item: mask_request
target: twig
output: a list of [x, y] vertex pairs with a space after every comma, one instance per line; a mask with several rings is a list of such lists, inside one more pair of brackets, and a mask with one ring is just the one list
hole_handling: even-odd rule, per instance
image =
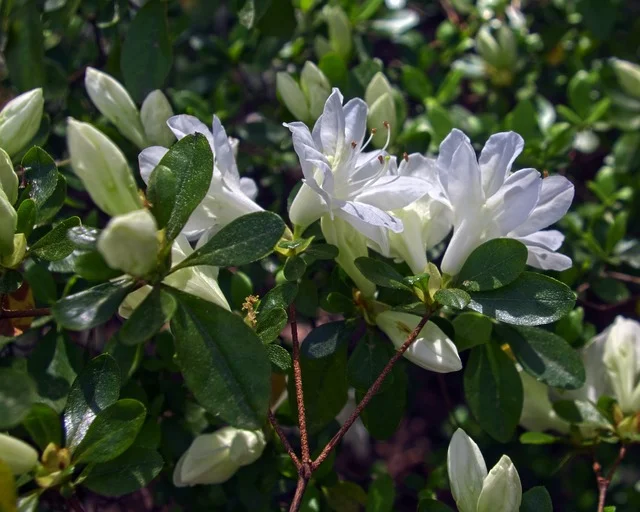
[[607, 492], [610, 484], [616, 471], [626, 454], [626, 445], [621, 445], [618, 455], [611, 467], [606, 477], [602, 476], [602, 466], [596, 461], [594, 461], [593, 468], [597, 480], [599, 495], [597, 512], [602, 512], [604, 511]]
[[268, 410], [268, 418], [272, 426], [278, 435], [286, 450], [298, 470], [300, 469], [301, 463], [294, 451], [291, 445], [285, 435], [271, 410]]
[[302, 503], [304, 492], [308, 483], [308, 478], [304, 478], [303, 476], [299, 476], [298, 480], [295, 494], [292, 502], [290, 506], [290, 512], [298, 512]]
[[298, 332], [297, 328], [295, 306], [292, 304], [289, 308], [289, 313], [291, 329], [293, 350], [292, 351], [292, 361], [298, 416], [299, 420], [301, 447], [301, 460], [302, 464], [308, 464], [310, 461], [310, 455], [306, 421], [306, 415], [304, 401], [302, 382], [302, 375], [300, 361], [300, 346], [298, 338]]
[[51, 314], [50, 308], [35, 308], [37, 309], [14, 310], [10, 310], [0, 309], [0, 319], [11, 318], [26, 318], [33, 317], [46, 316]]
[[621, 281], [627, 282], [640, 285], [640, 276], [634, 276], [614, 271], [607, 271], [603, 272], [604, 276], [612, 278], [616, 280]]
[[317, 458], [311, 465], [311, 470], [314, 471], [321, 465], [333, 449], [346, 433], [378, 391], [385, 379], [389, 374], [397, 362], [415, 340], [429, 319], [431, 313], [427, 312], [423, 317], [407, 339], [388, 362], [380, 374], [351, 415], [345, 422], [325, 447]]

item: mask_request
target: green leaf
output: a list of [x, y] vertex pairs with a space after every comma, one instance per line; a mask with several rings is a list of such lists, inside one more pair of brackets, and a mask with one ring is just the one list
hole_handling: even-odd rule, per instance
[[259, 316], [269, 310], [275, 308], [281, 308], [286, 310], [294, 301], [298, 292], [298, 286], [296, 283], [288, 282], [276, 286], [267, 292], [267, 293], [260, 302], [258, 309]]
[[151, 173], [147, 189], [147, 195], [148, 199], [151, 204], [151, 210], [156, 220], [159, 229], [166, 227], [171, 217], [176, 200], [177, 186], [177, 181], [176, 174], [170, 169], [163, 165], [158, 165]]
[[468, 306], [471, 309], [506, 323], [529, 326], [541, 325], [553, 322], [561, 318], [575, 306], [575, 295], [568, 286], [556, 280], [541, 274], [530, 272], [523, 272], [516, 280], [504, 287], [496, 290], [471, 293], [471, 301]]
[[45, 449], [49, 443], [53, 443], [58, 446], [62, 446], [62, 433], [61, 420], [57, 412], [50, 407], [44, 404], [34, 404], [29, 412], [22, 422], [31, 437], [42, 451]]
[[37, 207], [35, 202], [31, 199], [26, 199], [21, 202], [17, 210], [18, 218], [16, 228], [16, 233], [23, 233], [27, 239], [31, 234], [37, 218]]
[[43, 28], [40, 10], [35, 0], [27, 0], [15, 4], [12, 10], [8, 30], [8, 42], [4, 53], [12, 84], [22, 92], [45, 85], [44, 48]]
[[307, 359], [321, 359], [333, 355], [339, 348], [345, 336], [346, 330], [344, 321], [327, 322], [319, 326], [312, 330], [307, 336], [301, 348], [301, 352]]
[[225, 227], [200, 248], [195, 251], [178, 265], [172, 268], [172, 271], [195, 265], [209, 265], [223, 267], [244, 265], [261, 259], [271, 253], [283, 234], [285, 229], [284, 221], [277, 215], [267, 211], [251, 213], [238, 218]]
[[54, 161], [48, 153], [36, 145], [28, 151], [23, 158], [21, 164], [25, 171], [26, 180], [31, 184], [30, 196], [35, 202], [37, 206], [44, 204], [49, 197], [53, 194], [56, 188], [58, 177], [58, 173], [56, 165]]
[[101, 254], [97, 251], [77, 251], [73, 256], [73, 269], [77, 275], [89, 281], [100, 282], [111, 280], [119, 276], [124, 275], [122, 271], [115, 269], [109, 267]]
[[98, 413], [117, 401], [120, 389], [120, 371], [114, 359], [109, 354], [103, 354], [90, 361], [74, 382], [68, 397], [67, 406], [64, 413], [64, 423], [66, 442], [66, 447], [73, 451], [83, 439], [88, 429]]
[[[360, 341], [349, 358], [347, 369], [347, 377], [349, 384], [357, 390], [366, 392], [380, 374], [393, 354], [393, 352], [388, 343], [383, 343], [374, 339], [374, 337], [368, 337], [368, 339]], [[380, 391], [388, 389], [393, 382], [393, 376], [389, 375], [382, 384]]]
[[579, 425], [584, 424], [601, 428], [607, 429], [612, 427], [609, 421], [597, 408], [593, 403], [585, 400], [561, 400], [553, 403], [553, 409], [561, 418], [573, 424]]
[[585, 371], [581, 356], [561, 337], [551, 332], [535, 327], [512, 327], [505, 325], [499, 324], [495, 326], [497, 334], [508, 343], [519, 364], [531, 375], [540, 381], [552, 387], [564, 389], [579, 389], [585, 384]]
[[445, 504], [434, 499], [424, 499], [420, 501], [418, 507], [417, 512], [454, 512], [451, 508]]
[[538, 486], [530, 489], [522, 495], [522, 502], [520, 508], [520, 512], [553, 512], [553, 507], [550, 495], [544, 486]]
[[85, 436], [75, 450], [73, 459], [78, 463], [92, 463], [106, 462], [115, 458], [126, 451], [134, 442], [146, 416], [146, 409], [142, 403], [133, 399], [121, 399], [107, 407], [98, 413], [86, 432]]
[[256, 329], [256, 334], [265, 345], [276, 340], [286, 325], [288, 320], [287, 312], [283, 308], [277, 307], [258, 313]]
[[37, 396], [36, 393], [35, 385], [27, 373], [11, 368], [0, 368], [0, 429], [5, 430], [17, 426], [27, 415]]
[[55, 189], [51, 195], [44, 203], [38, 206], [37, 214], [36, 221], [37, 219], [37, 224], [42, 225], [50, 222], [62, 207], [67, 197], [67, 183], [66, 179], [62, 174], [58, 174], [57, 181]]
[[303, 276], [306, 269], [306, 264], [303, 258], [299, 255], [295, 255], [288, 258], [285, 263], [283, 270], [283, 274], [286, 280], [295, 282], [299, 280]]
[[91, 328], [106, 322], [115, 312], [126, 295], [134, 288], [134, 281], [128, 277], [123, 277], [116, 280], [107, 282], [66, 297], [57, 302], [51, 309], [53, 315], [57, 322], [64, 328], [77, 331]]
[[114, 459], [107, 462], [95, 464], [82, 484], [92, 491], [102, 496], [117, 497], [131, 493], [146, 486], [159, 474], [163, 467], [164, 462], [158, 451], [133, 445], [123, 453]]
[[561, 438], [546, 433], [540, 432], [525, 432], [520, 436], [519, 440], [521, 444], [534, 445], [540, 445], [553, 444], [561, 440]]
[[617, 304], [628, 300], [631, 295], [630, 291], [625, 284], [613, 278], [606, 277], [604, 278], [597, 278], [592, 280], [591, 285], [592, 291], [603, 301], [609, 304]]
[[287, 350], [281, 346], [276, 344], [271, 344], [266, 347], [268, 357], [274, 372], [282, 374], [286, 374], [290, 372], [292, 368], [292, 360], [291, 356]]
[[132, 346], [141, 344], [148, 340], [159, 331], [166, 324], [170, 321], [178, 305], [172, 295], [158, 288], [154, 288], [134, 310], [130, 317], [124, 323], [116, 335], [117, 339], [124, 345]]
[[492, 437], [501, 442], [506, 442], [510, 440], [518, 424], [522, 410], [523, 396], [523, 390], [522, 383], [514, 364], [495, 342], [472, 348], [464, 373], [464, 385], [466, 400], [473, 415], [483, 429]]
[[448, 306], [453, 308], [462, 310], [468, 305], [471, 299], [468, 293], [460, 289], [451, 288], [449, 289], [441, 289], [436, 292], [434, 296], [435, 300], [440, 304], [444, 306]]
[[463, 312], [454, 318], [452, 322], [455, 333], [455, 337], [454, 341], [459, 352], [490, 341], [493, 325], [490, 319], [483, 315], [473, 312]]
[[404, 65], [402, 68], [402, 85], [407, 94], [415, 100], [421, 102], [433, 94], [433, 87], [426, 75], [421, 69], [408, 65]]
[[76, 249], [85, 250], [95, 250], [97, 246], [97, 242], [101, 232], [97, 228], [86, 226], [77, 226], [69, 229], [67, 233], [67, 236]]
[[395, 499], [395, 485], [393, 479], [388, 474], [384, 474], [377, 477], [370, 485], [368, 490], [366, 508], [366, 512], [392, 512]]
[[65, 258], [74, 251], [74, 245], [67, 235], [68, 230], [73, 227], [79, 226], [81, 222], [79, 217], [72, 217], [59, 223], [49, 232], [41, 238], [30, 247], [30, 253], [34, 254], [39, 257], [48, 261], [56, 261]]
[[173, 55], [166, 14], [166, 4], [159, 0], [151, 0], [141, 8], [128, 28], [126, 37], [122, 47], [120, 65], [127, 89], [135, 100], [141, 102], [148, 93], [156, 89], [161, 89], [172, 65]]
[[[199, 205], [206, 195], [211, 181], [213, 170], [213, 155], [208, 141], [204, 135], [197, 133], [192, 135], [187, 135], [172, 146], [162, 159], [159, 164], [168, 168], [176, 176], [175, 191], [175, 201], [167, 221], [165, 234], [168, 242], [175, 239], [185, 225], [195, 208]], [[156, 3], [155, 1], [148, 5]]]
[[[311, 257], [315, 260], [331, 260], [336, 258], [339, 254], [339, 250], [336, 246], [329, 244], [315, 244], [310, 246], [305, 250], [304, 254], [305, 258]], [[308, 266], [310, 263], [308, 260], [307, 262]]]
[[265, 347], [252, 330], [236, 315], [204, 300], [172, 289], [171, 292], [177, 300], [178, 308], [171, 322], [171, 328], [174, 335], [177, 358], [187, 385], [201, 405], [210, 412], [219, 416], [230, 424], [239, 428], [252, 429], [260, 428], [265, 421], [269, 404], [271, 367]]
[[498, 289], [507, 285], [517, 279], [525, 269], [528, 254], [526, 246], [517, 240], [505, 238], [498, 238], [486, 242], [475, 249], [467, 259], [456, 279], [462, 288], [470, 292], [474, 292]]
[[10, 294], [14, 292], [19, 289], [23, 282], [23, 276], [17, 271], [8, 269], [1, 273], [0, 274], [0, 294]]
[[[290, 38], [295, 30], [297, 24], [293, 4], [290, 0], [270, 0], [264, 11], [262, 7], [258, 10], [264, 13], [260, 16], [256, 26], [264, 36], [273, 36], [284, 39]], [[268, 3], [264, 0], [260, 0], [261, 4]]]
[[379, 260], [367, 257], [358, 257], [355, 261], [356, 266], [365, 277], [376, 285], [384, 287], [411, 291], [411, 288], [404, 283], [404, 277], [391, 266]]

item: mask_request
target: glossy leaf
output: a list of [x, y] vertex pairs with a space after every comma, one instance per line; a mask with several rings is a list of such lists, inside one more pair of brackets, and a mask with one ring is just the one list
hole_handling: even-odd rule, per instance
[[360, 257], [355, 260], [355, 264], [364, 276], [378, 286], [410, 291], [412, 289], [403, 282], [404, 277], [390, 265], [379, 260], [366, 257]]
[[23, 423], [29, 434], [41, 450], [45, 449], [49, 443], [53, 443], [58, 446], [62, 446], [62, 430], [61, 419], [57, 412], [47, 405], [38, 403], [33, 405], [31, 409], [23, 421]]
[[80, 225], [80, 221], [79, 217], [72, 217], [59, 223], [49, 232], [41, 238], [30, 247], [30, 252], [43, 259], [50, 261], [54, 261], [62, 259], [68, 256], [74, 249], [74, 245], [67, 235], [69, 229]]
[[37, 396], [36, 393], [35, 385], [27, 373], [11, 368], [0, 368], [0, 429], [4, 430], [17, 426], [24, 418], [28, 413]]
[[116, 335], [119, 342], [125, 345], [132, 346], [141, 344], [148, 340], [159, 331], [164, 325], [169, 323], [177, 307], [175, 299], [168, 293], [158, 288], [154, 288], [145, 298], [133, 311], [131, 315], [122, 326]]
[[23, 158], [21, 164], [25, 171], [26, 180], [31, 184], [30, 196], [38, 206], [44, 204], [54, 192], [56, 188], [58, 177], [58, 173], [56, 165], [54, 161], [48, 153], [36, 145], [28, 151]]

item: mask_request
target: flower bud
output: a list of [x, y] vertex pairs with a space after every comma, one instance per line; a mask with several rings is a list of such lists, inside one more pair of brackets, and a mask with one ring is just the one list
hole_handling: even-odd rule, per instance
[[324, 104], [331, 93], [331, 85], [325, 74], [311, 61], [306, 61], [301, 72], [300, 83], [302, 90], [306, 97], [312, 119], [315, 120], [321, 115], [324, 108]]
[[612, 58], [610, 61], [619, 83], [624, 92], [636, 98], [640, 98], [640, 65], [616, 58]]
[[[420, 332], [417, 337], [404, 354], [409, 361], [425, 369], [440, 373], [446, 373], [460, 370], [462, 366], [457, 350], [454, 344], [434, 322], [427, 322]], [[377, 315], [375, 319], [377, 325], [390, 339], [398, 350], [409, 337], [420, 321], [420, 316], [396, 311], [386, 311]]]
[[128, 139], [141, 149], [148, 146], [138, 110], [133, 100], [122, 84], [109, 75], [93, 68], [88, 66], [85, 76], [85, 87], [91, 100], [99, 111]]
[[640, 373], [640, 323], [621, 317], [617, 317], [609, 332], [604, 347], [603, 362], [609, 376], [614, 395], [620, 407], [624, 413], [629, 414], [640, 412], [640, 385], [637, 380]]
[[96, 246], [110, 268], [121, 270], [135, 277], [144, 277], [154, 270], [157, 264], [157, 258], [159, 247], [157, 235], [157, 226], [153, 216], [147, 209], [140, 209], [129, 213], [113, 217], [102, 232]]
[[41, 87], [22, 94], [7, 103], [0, 113], [0, 146], [12, 157], [19, 153], [33, 138], [39, 129], [43, 113], [44, 101]]
[[14, 170], [10, 157], [4, 150], [0, 148], [0, 189], [2, 189], [6, 195], [9, 202], [13, 205], [17, 199], [19, 183], [18, 177]]
[[307, 105], [307, 101], [300, 87], [292, 77], [287, 72], [278, 72], [276, 76], [276, 89], [282, 101], [295, 118], [302, 121], [310, 121], [310, 113]]
[[169, 147], [174, 143], [176, 139], [173, 133], [169, 128], [166, 121], [174, 115], [173, 109], [163, 92], [159, 90], [155, 90], [148, 94], [142, 104], [140, 114], [141, 120], [148, 144]]
[[554, 430], [561, 433], [569, 433], [569, 424], [565, 421], [558, 417], [553, 408], [552, 403], [549, 397], [549, 387], [543, 383], [538, 381], [533, 377], [524, 371], [520, 371], [524, 394], [522, 410], [519, 424], [530, 431], [537, 431]]
[[81, 180], [96, 205], [106, 213], [113, 216], [130, 212], [142, 207], [136, 184], [124, 154], [108, 137], [88, 123], [83, 123], [69, 118], [67, 128], [67, 139], [72, 167]]
[[6, 257], [11, 255], [14, 250], [14, 236], [17, 225], [17, 214], [15, 210], [12, 206], [4, 191], [0, 188], [0, 257]]
[[477, 512], [515, 511], [519, 511], [522, 499], [522, 487], [518, 472], [508, 456], [503, 455], [496, 465], [492, 468], [484, 480], [482, 490], [478, 499], [477, 506]]
[[352, 33], [350, 21], [342, 8], [336, 5], [328, 5], [323, 8], [323, 14], [328, 24], [329, 40], [332, 50], [336, 52], [346, 62], [349, 58], [352, 47]]
[[388, 136], [385, 122], [390, 124], [391, 134], [392, 141], [398, 129], [398, 120], [397, 111], [394, 99], [394, 91], [384, 74], [378, 71], [374, 76], [368, 85], [365, 94], [365, 101], [369, 107], [368, 116], [368, 128], [378, 130], [371, 142], [377, 147], [383, 147], [387, 140]]
[[15, 476], [19, 476], [32, 470], [38, 464], [38, 454], [36, 450], [26, 443], [19, 439], [5, 434], [0, 433], [0, 459], [7, 464]]
[[493, 66], [497, 67], [500, 59], [500, 47], [491, 32], [487, 25], [481, 27], [476, 36], [476, 48], [479, 55], [488, 63]]
[[13, 249], [11, 253], [0, 257], [0, 266], [3, 266], [7, 268], [17, 268], [22, 262], [25, 256], [27, 249], [27, 241], [24, 233], [16, 233], [13, 237]]
[[233, 427], [224, 427], [215, 432], [198, 436], [194, 439], [191, 445], [179, 460], [175, 468], [173, 477], [174, 483], [177, 487], [191, 486], [199, 484], [218, 484], [229, 480], [237, 471], [241, 467], [255, 462], [261, 455], [266, 444], [264, 434], [260, 431], [250, 431], [237, 429]]

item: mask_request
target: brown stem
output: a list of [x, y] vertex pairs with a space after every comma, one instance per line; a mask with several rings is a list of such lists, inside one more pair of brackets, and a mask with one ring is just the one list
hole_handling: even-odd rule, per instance
[[286, 450], [298, 470], [300, 469], [301, 463], [294, 451], [291, 445], [285, 435], [281, 427], [277, 421], [272, 411], [270, 409], [268, 412], [268, 418], [272, 426], [278, 435]]
[[289, 308], [289, 313], [291, 328], [293, 350], [292, 357], [293, 372], [296, 394], [296, 398], [300, 432], [301, 448], [301, 464], [310, 463], [310, 455], [306, 421], [306, 415], [304, 401], [302, 382], [302, 375], [300, 361], [300, 346], [298, 338], [298, 332], [297, 328], [295, 306], [292, 304]]
[[378, 391], [380, 387], [395, 365], [418, 336], [420, 332], [427, 322], [431, 313], [427, 312], [423, 317], [407, 339], [388, 362], [373, 384], [366, 393], [351, 415], [345, 422], [325, 447], [317, 458], [311, 465], [311, 470], [315, 471], [329, 455], [331, 451], [343, 437], [365, 408]]
[[14, 310], [10, 310], [0, 309], [0, 319], [9, 318], [25, 318], [42, 316], [46, 316], [51, 314], [50, 308], [35, 308], [37, 309]]
[[607, 271], [602, 273], [604, 276], [612, 278], [616, 280], [637, 284], [640, 284], [640, 276], [634, 276], [614, 271]]
[[308, 478], [302, 477], [304, 476], [299, 476], [298, 480], [295, 494], [292, 502], [289, 509], [289, 512], [298, 512], [302, 503], [304, 492], [308, 483]]
[[597, 512], [602, 512], [604, 511], [607, 492], [610, 484], [616, 471], [626, 454], [626, 446], [622, 445], [620, 448], [618, 455], [611, 467], [606, 477], [602, 476], [602, 466], [596, 461], [594, 461], [593, 468], [595, 473], [598, 486], [599, 495]]

